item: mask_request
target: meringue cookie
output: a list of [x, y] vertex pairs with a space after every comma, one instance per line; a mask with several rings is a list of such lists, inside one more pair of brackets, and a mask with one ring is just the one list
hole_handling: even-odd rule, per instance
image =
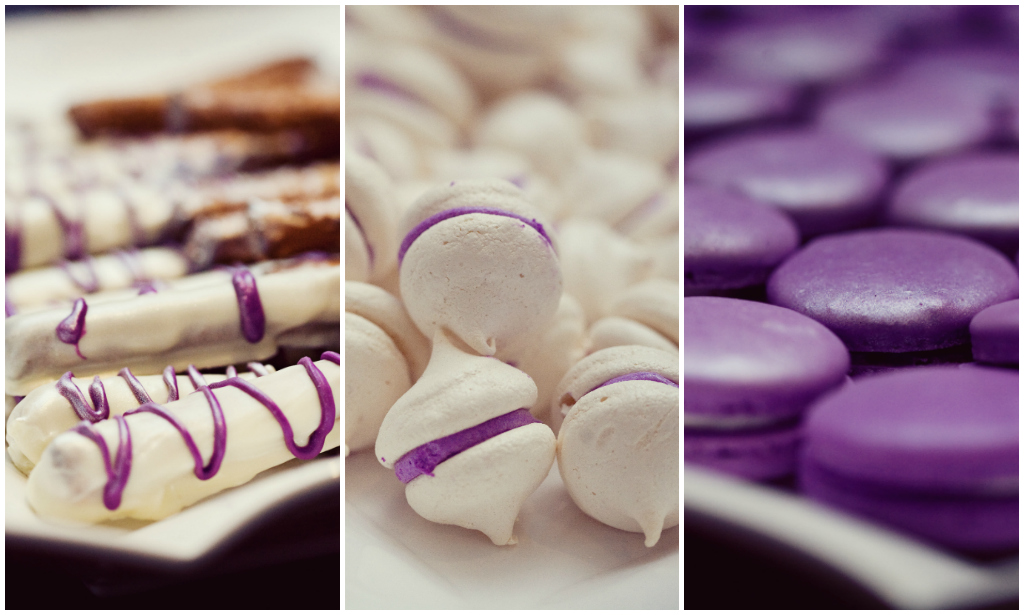
[[345, 345], [346, 365], [345, 411], [346, 419], [345, 436], [346, 454], [373, 447], [381, 423], [391, 406], [423, 373], [429, 357], [429, 343], [410, 320], [399, 300], [384, 290], [373, 285], [346, 281], [345, 293], [346, 309], [346, 341]]
[[385, 119], [367, 115], [346, 118], [346, 148], [356, 152], [378, 163], [393, 182], [403, 182], [422, 178], [427, 175], [425, 158], [433, 149], [428, 147], [424, 147], [403, 129]]
[[661, 279], [651, 279], [628, 288], [612, 305], [608, 316], [594, 323], [589, 332], [590, 343], [589, 348], [590, 352], [613, 346], [637, 344], [657, 348], [677, 354], [679, 339], [679, 283]]
[[587, 219], [568, 219], [559, 226], [560, 256], [565, 282], [565, 291], [579, 300], [586, 314], [588, 322], [594, 322], [607, 314], [614, 297], [633, 284], [649, 278], [654, 270], [655, 260], [648, 250], [617, 233], [602, 221]]
[[650, 159], [662, 165], [668, 164], [673, 158], [678, 156], [679, 146], [679, 105], [678, 94], [664, 89], [650, 89], [633, 93], [628, 96], [593, 96], [585, 98], [580, 105], [580, 113], [587, 123], [590, 142], [596, 147], [615, 150]]
[[571, 369], [558, 388], [566, 391], [558, 405], [569, 411], [559, 431], [557, 446], [559, 470], [571, 498], [588, 515], [607, 525], [626, 531], [644, 533], [647, 548], [657, 543], [663, 530], [678, 525], [679, 432], [678, 356], [637, 345], [605, 349], [590, 355]]
[[396, 265], [397, 238], [396, 234], [397, 214], [394, 187], [383, 169], [376, 163], [350, 150], [346, 153], [345, 168], [345, 204], [346, 208], [345, 265], [345, 280], [371, 281], [384, 276]]
[[[62, 392], [63, 384], [59, 381], [35, 389], [13, 408], [7, 423], [8, 453], [16, 468], [28, 475], [41, 457], [46, 446], [59, 434], [72, 428], [86, 417], [79, 416], [68, 395]], [[74, 378], [68, 379], [72, 389], [77, 389], [79, 399], [87, 404], [84, 391], [102, 390], [102, 408], [85, 408], [86, 412], [102, 412], [105, 408], [107, 417], [119, 416], [149, 401], [162, 404], [185, 396], [204, 384], [218, 382], [230, 376], [223, 374], [201, 374], [192, 370], [186, 375], [178, 375], [171, 381], [171, 371], [166, 371], [164, 375], [141, 375], [136, 377], [128, 370], [122, 370], [122, 375], [93, 380]], [[252, 363], [251, 368], [255, 371], [232, 374], [247, 380], [275, 371], [273, 367]], [[142, 389], [137, 395], [130, 378], [135, 380]]]
[[[376, 457], [386, 468], [395, 468], [400, 479], [407, 483], [406, 498], [415, 511], [430, 521], [455, 525], [484, 532], [497, 545], [515, 544], [513, 525], [523, 502], [542, 482], [554, 461], [555, 438], [549, 427], [521, 414], [536, 401], [537, 388], [528, 375], [496, 359], [474, 355], [465, 346], [439, 329], [434, 337], [430, 363], [420, 380], [394, 404], [382, 423], [376, 443]], [[510, 419], [514, 422], [480, 436], [479, 431]]]
[[476, 147], [492, 147], [508, 149], [526, 156], [538, 171], [557, 181], [561, 175], [570, 169], [574, 161], [586, 148], [586, 135], [584, 122], [574, 109], [553, 94], [537, 90], [518, 92], [497, 102], [486, 111], [477, 124], [473, 140]]
[[439, 328], [447, 329], [480, 354], [492, 356], [498, 347], [545, 326], [556, 312], [562, 291], [562, 280], [556, 245], [548, 224], [524, 198], [521, 190], [504, 180], [465, 180], [429, 191], [420, 197], [403, 218], [401, 231], [405, 238], [399, 248], [401, 296], [411, 318], [428, 338]]
[[609, 150], [592, 150], [579, 157], [564, 179], [562, 186], [570, 210], [564, 213], [566, 217], [583, 217], [600, 219], [621, 232], [637, 223], [643, 218], [643, 211], [652, 200], [658, 197], [668, 182], [665, 172], [654, 162], [628, 154]]

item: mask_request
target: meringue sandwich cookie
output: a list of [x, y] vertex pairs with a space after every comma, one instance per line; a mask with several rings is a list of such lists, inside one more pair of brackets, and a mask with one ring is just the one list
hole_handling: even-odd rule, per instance
[[993, 127], [986, 104], [973, 96], [945, 83], [895, 80], [887, 83], [874, 84], [837, 93], [823, 102], [819, 110], [817, 122], [821, 129], [851, 138], [870, 150], [893, 160], [903, 162], [954, 152], [979, 144], [989, 137]]
[[375, 280], [388, 274], [396, 264], [398, 214], [394, 186], [384, 171], [377, 163], [349, 150], [345, 159], [345, 199], [346, 217], [345, 240], [345, 279], [365, 282]]
[[550, 428], [534, 419], [527, 409], [536, 401], [537, 388], [529, 376], [495, 358], [479, 356], [441, 328], [434, 335], [432, 357], [422, 377], [394, 404], [382, 423], [376, 443], [376, 458], [406, 485], [406, 498], [413, 510], [429, 521], [480, 530], [496, 545], [517, 544], [512, 528], [522, 505], [546, 477], [555, 458], [555, 438]]
[[95, 422], [123, 414], [148, 402], [163, 403], [174, 401], [191, 393], [201, 386], [235, 376], [248, 380], [274, 372], [274, 367], [250, 362], [251, 372], [238, 372], [234, 368], [226, 374], [201, 374], [191, 365], [187, 374], [177, 375], [173, 367], [168, 367], [162, 375], [135, 375], [127, 368], [121, 370], [118, 375], [104, 378], [76, 379], [69, 371], [57, 382], [40, 386], [23, 398], [14, 408], [7, 422], [8, 453], [15, 466], [27, 475], [39, 460], [46, 446], [58, 435], [84, 420]]
[[1017, 154], [982, 152], [929, 161], [913, 169], [897, 187], [886, 212], [887, 222], [892, 225], [930, 228], [962, 233], [990, 244], [1008, 254], [1016, 252], [1019, 242], [1019, 159]]
[[883, 228], [825, 236], [812, 241], [777, 268], [766, 285], [769, 302], [792, 309], [821, 322], [842, 339], [853, 355], [854, 373], [917, 364], [940, 362], [962, 362], [970, 360], [968, 325], [973, 317], [986, 307], [1018, 297], [1018, 275], [1012, 263], [995, 249], [968, 237], [927, 230]]
[[8, 275], [5, 280], [6, 305], [19, 313], [32, 308], [41, 308], [53, 303], [70, 301], [84, 294], [136, 287], [158, 280], [178, 279], [189, 273], [190, 266], [180, 250], [162, 247], [155, 247], [138, 250], [122, 251], [95, 257], [88, 257], [76, 262], [64, 262], [59, 265], [23, 271]]
[[346, 384], [345, 389], [345, 436], [346, 454], [372, 447], [376, 439], [380, 425], [391, 406], [424, 373], [430, 353], [430, 345], [409, 318], [399, 300], [381, 288], [369, 284], [347, 281], [345, 287], [346, 312], [345, 327]]
[[384, 118], [401, 126], [420, 140], [438, 147], [450, 147], [455, 145], [461, 132], [471, 121], [477, 105], [475, 94], [460, 73], [443, 58], [424, 48], [373, 38], [354, 37], [346, 40], [346, 114], [355, 116], [367, 114]]
[[692, 297], [684, 300], [684, 326], [687, 333], [684, 349], [684, 451], [686, 461], [752, 480], [772, 480], [790, 475], [795, 469], [800, 436], [800, 419], [809, 405], [823, 394], [843, 384], [850, 365], [850, 355], [840, 339], [821, 324], [792, 310], [757, 302], [717, 297]]
[[656, 259], [644, 246], [623, 236], [599, 220], [569, 218], [559, 225], [559, 241], [561, 262], [565, 283], [565, 291], [579, 300], [590, 324], [607, 315], [616, 296], [632, 285], [651, 277], [655, 271]]
[[970, 322], [969, 329], [971, 338], [972, 356], [976, 362], [985, 363], [1011, 365], [1019, 365], [1019, 300], [1014, 300], [996, 304], [982, 310]]
[[813, 405], [805, 422], [805, 442], [800, 461], [799, 481], [801, 490], [815, 501], [884, 523], [948, 548], [971, 552], [1017, 551], [1019, 535], [1019, 376], [1015, 370], [984, 367], [961, 369], [954, 366], [929, 366], [863, 378]]
[[563, 175], [569, 171], [576, 160], [587, 148], [586, 128], [582, 118], [574, 109], [556, 95], [539, 90], [525, 90], [508, 96], [494, 103], [481, 117], [475, 128], [472, 141], [475, 147], [491, 147], [508, 149], [526, 156], [537, 171], [558, 182]]
[[685, 192], [684, 205], [685, 218], [684, 231], [684, 292], [688, 295], [709, 294], [765, 284], [772, 270], [799, 247], [800, 237], [799, 230], [789, 216], [774, 206], [716, 187], [687, 183], [684, 187]]
[[558, 433], [557, 454], [559, 470], [571, 498], [586, 514], [606, 525], [625, 531], [643, 533], [646, 547], [654, 547], [663, 530], [677, 526], [679, 518], [679, 355], [639, 346], [625, 346], [601, 350], [588, 356], [570, 370], [559, 385], [558, 405], [566, 414]]
[[282, 262], [270, 262], [258, 268], [216, 272], [221, 280], [219, 284], [142, 294], [124, 300], [90, 303], [80, 297], [70, 310], [57, 308], [15, 316], [6, 319], [6, 394], [25, 395], [38, 386], [57, 379], [70, 370], [80, 377], [111, 374], [126, 366], [138, 373], [157, 373], [168, 365], [180, 370], [193, 363], [199, 369], [264, 360], [274, 355], [280, 346], [297, 345], [314, 346], [337, 343], [341, 308], [340, 265], [329, 260], [296, 259]]
[[877, 213], [879, 197], [888, 179], [888, 171], [882, 158], [848, 138], [811, 129], [777, 129], [751, 132], [725, 137], [702, 146], [686, 158], [685, 174], [686, 180], [734, 190], [756, 200], [775, 205], [791, 215], [804, 236], [833, 232], [868, 223]]
[[645, 345], [678, 354], [679, 336], [679, 283], [661, 279], [650, 279], [628, 288], [612, 305], [609, 316], [595, 322], [589, 332], [589, 352], [612, 346], [627, 345]]
[[316, 363], [305, 358], [297, 364], [249, 382], [236, 377], [206, 386], [192, 394], [164, 405], [149, 403], [116, 418], [91, 425], [83, 423], [53, 439], [27, 481], [28, 504], [43, 518], [88, 523], [125, 518], [160, 520], [206, 497], [247, 482], [261, 472], [295, 458], [308, 459], [340, 445], [340, 357], [335, 353], [327, 353]]
[[500, 347], [545, 326], [555, 314], [562, 291], [562, 278], [557, 250], [551, 227], [525, 199], [521, 190], [509, 182], [494, 179], [460, 181], [428, 191], [417, 200], [403, 218], [399, 236], [404, 237], [398, 251], [401, 297], [413, 322], [430, 339], [437, 329], [446, 329], [478, 353], [490, 356]]

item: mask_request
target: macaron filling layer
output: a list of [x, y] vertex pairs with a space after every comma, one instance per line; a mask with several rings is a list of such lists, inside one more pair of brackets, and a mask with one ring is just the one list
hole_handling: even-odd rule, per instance
[[372, 91], [379, 93], [388, 97], [404, 100], [417, 104], [426, 104], [420, 97], [380, 74], [372, 72], [362, 72], [357, 75], [356, 80], [359, 86]]
[[433, 472], [436, 467], [448, 459], [491, 438], [516, 428], [540, 421], [533, 417], [528, 409], [522, 408], [488, 420], [474, 426], [444, 437], [432, 441], [413, 449], [401, 457], [394, 466], [396, 476], [403, 483], [408, 483], [421, 475], [434, 476]]
[[653, 372], [634, 372], [615, 377], [604, 382], [591, 389], [588, 394], [599, 388], [620, 382], [643, 380], [662, 383], [679, 388], [678, 383], [671, 380], [660, 374]]
[[430, 216], [419, 223], [406, 235], [400, 246], [398, 256], [399, 264], [403, 260], [405, 253], [422, 234], [435, 225], [452, 218], [475, 213], [480, 213], [507, 217], [519, 220], [537, 231], [549, 246], [552, 246], [551, 238], [546, 232], [542, 224], [535, 219], [530, 218], [508, 211], [496, 208], [480, 207], [455, 207]]

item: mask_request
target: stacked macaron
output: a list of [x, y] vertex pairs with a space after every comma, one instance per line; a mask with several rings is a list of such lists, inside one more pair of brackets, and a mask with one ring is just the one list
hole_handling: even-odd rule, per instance
[[[356, 271], [347, 278], [372, 283], [395, 295], [409, 320], [434, 347], [425, 375], [410, 377], [408, 391], [393, 403], [378, 432], [377, 459], [407, 481], [407, 500], [426, 519], [482, 530], [497, 544], [509, 544], [516, 511], [550, 469], [555, 442], [549, 425], [561, 425], [549, 412], [563, 376], [597, 347], [647, 343], [678, 355], [679, 213], [678, 174], [678, 7], [457, 7], [355, 7], [346, 12], [348, 149], [373, 160], [389, 182], [364, 181], [362, 210], [349, 201], [351, 249], [345, 248]], [[364, 369], [362, 379], [381, 390], [374, 404], [386, 404], [396, 391], [385, 394], [381, 369]], [[365, 359], [368, 365], [388, 360], [397, 374], [400, 355], [392, 350]], [[376, 238], [374, 229], [386, 228], [391, 210], [400, 218], [388, 240]], [[501, 448], [505, 442], [521, 442], [523, 461]], [[494, 477], [508, 474], [519, 477], [503, 491]], [[394, 266], [377, 255], [392, 241]], [[659, 483], [660, 497], [677, 500], [678, 493]], [[549, 446], [551, 458], [528, 456]], [[643, 518], [643, 530], [653, 532], [654, 521]], [[410, 431], [414, 413], [423, 428]]]

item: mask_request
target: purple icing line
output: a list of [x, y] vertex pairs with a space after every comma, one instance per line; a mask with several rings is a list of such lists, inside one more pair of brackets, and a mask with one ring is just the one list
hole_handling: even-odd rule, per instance
[[110, 459], [109, 450], [103, 438], [95, 432], [92, 426], [87, 423], [82, 423], [71, 429], [74, 431], [90, 439], [97, 444], [101, 452], [108, 477], [107, 482], [104, 487], [103, 498], [104, 506], [109, 510], [115, 510], [120, 506], [122, 495], [127, 482], [131, 467], [132, 449], [131, 439], [127, 424], [123, 416], [119, 416], [114, 418], [118, 425], [119, 441], [116, 457], [112, 465]]
[[187, 372], [193, 386], [197, 390], [202, 387], [207, 386], [206, 380], [194, 365], [190, 364], [187, 368]]
[[94, 259], [88, 256], [74, 264], [81, 264], [85, 271], [86, 275], [84, 279], [79, 279], [73, 271], [71, 265], [73, 264], [67, 260], [61, 260], [58, 266], [62, 269], [71, 281], [86, 294], [93, 293], [99, 290], [100, 284], [94, 265]]
[[74, 303], [72, 310], [68, 317], [61, 321], [56, 329], [56, 335], [61, 342], [74, 345], [76, 353], [81, 359], [87, 359], [80, 353], [79, 346], [80, 339], [86, 334], [85, 321], [88, 306], [83, 298], [77, 298]]
[[625, 374], [608, 380], [598, 385], [589, 391], [588, 394], [599, 388], [612, 384], [620, 382], [639, 380], [646, 380], [670, 385], [678, 388], [679, 384], [661, 375], [654, 372], [632, 372], [634, 373]]
[[330, 361], [336, 364], [340, 365], [340, 354], [336, 352], [331, 351], [327, 351], [321, 354], [321, 360], [325, 360]]
[[66, 216], [57, 204], [49, 195], [37, 190], [33, 193], [47, 202], [58, 221], [62, 229], [64, 245], [64, 257], [70, 260], [80, 260], [86, 253], [84, 231], [84, 223], [80, 220], [72, 220]]
[[431, 227], [450, 218], [476, 213], [495, 215], [513, 218], [521, 221], [533, 228], [540, 234], [548, 245], [552, 247], [552, 243], [542, 224], [535, 219], [528, 218], [512, 212], [495, 208], [479, 207], [457, 207], [437, 213], [420, 222], [409, 232], [403, 240], [400, 247], [398, 257], [400, 264], [405, 254], [416, 239]]
[[406, 483], [423, 474], [434, 476], [433, 471], [438, 465], [450, 458], [468, 449], [500, 434], [525, 425], [540, 422], [524, 407], [488, 420], [477, 425], [432, 441], [413, 449], [401, 457], [395, 464], [395, 474], [402, 483]]
[[16, 314], [16, 309], [9, 299], [5, 296], [5, 316], [8, 317]]
[[226, 377], [229, 378], [237, 377], [238, 373], [237, 374], [237, 369], [232, 365], [227, 367], [226, 372]]
[[147, 294], [156, 294], [158, 291], [153, 282], [142, 282], [133, 284], [133, 286], [137, 287], [139, 290], [138, 294], [139, 296]]
[[371, 269], [374, 262], [374, 253], [372, 245], [367, 236], [357, 216], [355, 216], [351, 209], [350, 210], [346, 199], [346, 212], [355, 225], [363, 239], [363, 243], [366, 245]]
[[179, 398], [179, 394], [176, 371], [172, 366], [167, 366], [163, 372], [163, 379], [168, 391], [168, 401], [175, 401]]
[[152, 402], [151, 398], [141, 383], [129, 369], [126, 367], [118, 372], [118, 376], [122, 377], [125, 381], [139, 404], [143, 404]]
[[241, 330], [246, 340], [251, 343], [258, 343], [265, 335], [265, 316], [260, 299], [255, 278], [249, 270], [244, 268], [237, 268], [232, 275], [232, 281], [238, 302], [240, 312]]
[[300, 447], [295, 444], [293, 431], [285, 415], [278, 405], [261, 391], [248, 382], [237, 377], [224, 380], [213, 385], [200, 387], [210, 407], [214, 423], [213, 449], [210, 460], [204, 465], [202, 457], [192, 436], [181, 422], [160, 405], [151, 402], [114, 419], [118, 422], [119, 443], [115, 461], [112, 465], [109, 458], [109, 450], [104, 440], [86, 423], [79, 424], [73, 430], [93, 440], [100, 448], [105, 464], [108, 479], [104, 489], [104, 504], [107, 509], [114, 510], [120, 506], [122, 496], [130, 475], [132, 455], [130, 431], [125, 416], [145, 412], [156, 414], [170, 423], [181, 435], [195, 462], [195, 475], [200, 480], [209, 480], [218, 472], [226, 452], [227, 432], [223, 410], [212, 389], [233, 386], [245, 392], [268, 409], [281, 426], [286, 445], [295, 457], [302, 459], [310, 459], [322, 452], [323, 444], [335, 421], [337, 410], [329, 383], [323, 374], [307, 356], [298, 361], [305, 369], [317, 391], [321, 410], [321, 422], [310, 436], [306, 445]]
[[92, 400], [92, 406], [90, 406], [85, 396], [79, 388], [73, 381], [73, 373], [69, 370], [60, 378], [55, 386], [57, 390], [71, 405], [76, 414], [83, 420], [94, 423], [108, 418], [110, 413], [109, 403], [106, 398], [104, 389], [99, 377], [95, 376], [89, 388], [89, 393]]

